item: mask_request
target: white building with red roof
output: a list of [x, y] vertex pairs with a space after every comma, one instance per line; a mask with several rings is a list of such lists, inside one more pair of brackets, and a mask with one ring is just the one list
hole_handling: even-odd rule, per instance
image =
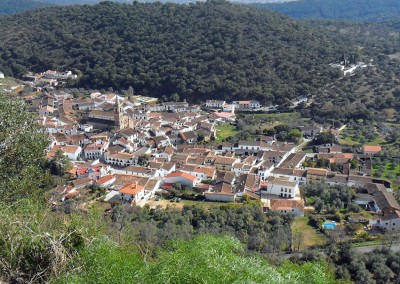
[[245, 111], [248, 110], [252, 110], [257, 109], [261, 107], [261, 105], [258, 101], [254, 100], [251, 100], [247, 101], [234, 101], [233, 104], [237, 110]]
[[374, 146], [370, 145], [364, 145], [362, 148], [362, 150], [363, 154], [368, 155], [373, 155], [377, 154], [382, 151], [382, 147], [378, 145]]
[[164, 184], [174, 184], [178, 182], [183, 185], [185, 185], [191, 187], [195, 187], [200, 181], [198, 178], [190, 174], [185, 172], [177, 171], [178, 172], [171, 173], [165, 176], [164, 180]]
[[142, 186], [138, 184], [128, 184], [119, 190], [120, 197], [122, 200], [130, 202], [134, 204], [138, 203], [145, 195], [145, 191], [144, 186]]
[[114, 175], [107, 175], [100, 178], [96, 181], [95, 180], [95, 185], [102, 187], [108, 187], [112, 185], [115, 181], [116, 180]]
[[72, 145], [69, 145], [62, 147], [61, 150], [65, 156], [67, 156], [69, 160], [76, 161], [80, 155], [82, 151], [82, 148], [79, 146]]

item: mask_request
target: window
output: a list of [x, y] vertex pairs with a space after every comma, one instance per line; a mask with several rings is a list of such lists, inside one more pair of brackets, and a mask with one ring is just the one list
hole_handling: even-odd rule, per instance
[[291, 193], [291, 189], [289, 189], [289, 193]]

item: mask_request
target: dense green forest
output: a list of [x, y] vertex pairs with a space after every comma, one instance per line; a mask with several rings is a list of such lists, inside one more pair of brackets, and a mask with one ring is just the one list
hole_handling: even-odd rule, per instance
[[136, 93], [160, 96], [177, 93], [183, 98], [189, 99], [226, 98], [257, 98], [264, 102], [281, 102], [294, 97], [317, 92], [317, 88], [339, 77], [339, 71], [327, 67], [329, 63], [336, 60], [344, 51], [351, 53], [355, 49], [349, 44], [344, 44], [341, 38], [268, 11], [216, 1], [186, 5], [154, 3], [142, 4], [136, 2], [132, 5], [106, 2], [93, 6], [73, 6], [49, 8], [44, 11], [35, 11], [0, 19], [0, 67], [6, 75], [20, 76], [29, 69], [36, 71], [50, 69], [72, 69], [82, 75], [78, 85], [90, 88], [112, 88], [119, 90], [133, 86]]
[[0, 16], [3, 15], [8, 15], [20, 13], [24, 11], [50, 6], [51, 5], [41, 1], [27, 0], [0, 0]]
[[[216, 1], [186, 5], [153, 3], [145, 4], [136, 2], [131, 5], [106, 2], [96, 5], [56, 7], [0, 18], [0, 69], [7, 75], [19, 77], [28, 70], [41, 71], [48, 69], [70, 69], [81, 75], [74, 87], [122, 90], [132, 86], [136, 94], [149, 95], [161, 97], [177, 93], [181, 98], [197, 101], [210, 98], [233, 99], [258, 99], [263, 103], [275, 103], [288, 106], [292, 98], [300, 96], [316, 96], [315, 112], [321, 120], [326, 118], [324, 114], [334, 112], [336, 118], [346, 121], [353, 112], [370, 108], [381, 109], [382, 104], [376, 104], [360, 85], [366, 83], [374, 88], [371, 92], [379, 91], [383, 97], [390, 97], [395, 88], [383, 88], [378, 83], [383, 77], [395, 79], [400, 61], [390, 56], [399, 52], [399, 35], [396, 22], [378, 25], [331, 21], [317, 21], [299, 22], [269, 11]], [[343, 54], [368, 62], [374, 60], [374, 67], [360, 73], [360, 79], [353, 77], [340, 80], [340, 71], [329, 67], [329, 63], [337, 61]], [[326, 102], [332, 102], [333, 106], [345, 105], [344, 112], [331, 108], [321, 113], [321, 103], [326, 108]], [[349, 101], [365, 104], [365, 108], [346, 103]]]
[[313, 0], [301, 0], [299, 1], [295, 1], [279, 3], [258, 3], [253, 5], [260, 8], [270, 9], [298, 19], [337, 19], [359, 21], [366, 21], [377, 22], [386, 21], [392, 19], [398, 19], [400, 12], [400, 2], [396, 0]]

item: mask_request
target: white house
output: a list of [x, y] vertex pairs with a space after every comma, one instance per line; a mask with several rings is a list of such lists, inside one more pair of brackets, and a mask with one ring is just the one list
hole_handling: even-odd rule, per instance
[[93, 129], [94, 128], [93, 125], [89, 124], [84, 124], [79, 127], [85, 132], [91, 132]]
[[234, 113], [235, 113], [235, 105], [233, 104], [225, 104], [223, 107], [223, 112]]
[[274, 163], [267, 161], [263, 161], [265, 162], [262, 162], [258, 169], [258, 170], [257, 174], [260, 175], [261, 179], [263, 180], [267, 179], [270, 175], [273, 169], [275, 168]]
[[242, 111], [257, 109], [261, 107], [261, 105], [258, 101], [254, 100], [249, 100], [251, 101], [234, 101], [233, 103], [235, 107], [235, 109]]
[[145, 193], [144, 186], [143, 186], [136, 184], [129, 184], [120, 189], [119, 192], [121, 200], [122, 200], [135, 204], [139, 202], [143, 197], [144, 199]]
[[236, 195], [237, 194], [233, 192], [231, 184], [225, 182], [221, 182], [216, 185], [210, 190], [204, 193], [205, 198], [210, 201], [231, 202], [235, 202]]
[[172, 173], [165, 176], [164, 181], [164, 183], [173, 184], [177, 183], [178, 182], [182, 184], [190, 187], [194, 187], [200, 182], [198, 178], [185, 172], [178, 171], [173, 173]]
[[219, 100], [207, 100], [206, 103], [206, 107], [211, 108], [223, 108], [226, 103], [225, 101]]
[[150, 169], [150, 168], [139, 166], [129, 166], [121, 169], [116, 170], [118, 169], [113, 170], [117, 173], [121, 174], [125, 174], [132, 175], [143, 177], [147, 177], [149, 178], [154, 176], [155, 170]]
[[213, 180], [215, 176], [216, 172], [216, 171], [215, 167], [198, 165], [194, 165], [184, 164], [186, 165], [182, 165], [179, 169], [180, 171], [185, 172], [198, 178], [202, 180]]
[[111, 154], [106, 156], [105, 159], [107, 164], [115, 165], [118, 166], [123, 167], [135, 164], [135, 156], [134, 154], [124, 153], [114, 153], [116, 154]]
[[108, 187], [110, 186], [114, 183], [116, 179], [114, 175], [106, 175], [95, 181], [95, 185], [102, 187]]
[[104, 152], [108, 149], [109, 143], [107, 142], [103, 144], [91, 144], [86, 146], [84, 150], [84, 153], [85, 159], [91, 160], [95, 160], [103, 157]]
[[382, 151], [382, 147], [378, 145], [379, 146], [375, 146], [365, 145], [362, 147], [362, 150], [363, 154], [368, 155], [374, 155]]
[[382, 216], [378, 223], [379, 224], [381, 229], [386, 232], [391, 232], [400, 231], [400, 212], [399, 210], [395, 210], [393, 213], [385, 214]]
[[155, 171], [154, 177], [163, 177], [175, 171], [176, 171], [176, 167], [175, 163], [165, 162], [161, 164], [159, 163], [154, 163], [150, 162], [150, 168], [155, 170]]
[[5, 77], [4, 73], [0, 72], [0, 79], [6, 78]]
[[79, 146], [72, 145], [62, 146], [61, 150], [64, 154], [64, 155], [68, 157], [69, 160], [76, 161], [80, 155], [82, 151], [82, 148]]
[[299, 196], [300, 192], [298, 183], [290, 180], [286, 178], [282, 178], [272, 177], [268, 180], [267, 190], [262, 190], [262, 193], [270, 194], [278, 196], [285, 198], [294, 198], [295, 196]]
[[304, 201], [302, 200], [297, 200], [277, 199], [273, 199], [271, 200], [270, 201], [270, 210], [274, 211], [278, 211], [282, 213], [288, 214], [289, 213], [293, 214], [296, 216], [304, 216]]

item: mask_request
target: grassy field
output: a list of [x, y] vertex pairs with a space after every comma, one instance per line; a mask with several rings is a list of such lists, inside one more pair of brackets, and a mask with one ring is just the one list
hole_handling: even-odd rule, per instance
[[281, 124], [282, 123], [290, 123], [296, 121], [300, 123], [304, 123], [305, 119], [301, 119], [301, 117], [300, 113], [294, 112], [290, 112], [288, 113], [262, 113], [250, 114], [246, 114], [247, 117], [253, 117], [257, 119], [266, 120], [270, 122], [271, 123]]
[[256, 117], [262, 117], [278, 119], [289, 118], [297, 117], [299, 118], [301, 117], [300, 113], [294, 112], [287, 112], [285, 113], [264, 113], [246, 114], [248, 115]]
[[[390, 180], [392, 183], [392, 188], [397, 191], [400, 185], [399, 183], [400, 169], [400, 164], [398, 164], [391, 161], [384, 164], [373, 163], [373, 172], [372, 170], [373, 175], [382, 178]], [[375, 174], [379, 171], [378, 175]]]
[[368, 142], [367, 145], [381, 145], [387, 142], [386, 141], [383, 137], [378, 137], [372, 141]]
[[216, 142], [220, 142], [224, 139], [235, 136], [238, 132], [234, 126], [228, 123], [226, 123], [216, 127], [217, 133], [217, 137]]
[[326, 239], [324, 235], [321, 233], [317, 232], [317, 230], [309, 225], [308, 222], [308, 218], [306, 217], [297, 217], [294, 221], [292, 225], [292, 233], [295, 234], [301, 234], [302, 236], [302, 241], [300, 246], [300, 250], [304, 250], [312, 246], [319, 245], [323, 245], [326, 243]]
[[150, 207], [156, 206], [160, 206], [164, 208], [168, 206], [174, 208], [181, 209], [185, 206], [197, 206], [208, 209], [210, 208], [217, 207], [229, 204], [236, 204], [240, 205], [240, 203], [230, 203], [218, 202], [200, 201], [186, 200], [182, 200], [179, 202], [170, 202], [170, 200], [167, 200], [163, 199], [158, 201], [152, 200], [147, 203]]
[[[353, 146], [357, 146], [361, 145], [360, 139], [359, 138], [355, 132], [354, 129], [347, 127], [340, 134], [339, 139], [339, 143], [342, 145]], [[379, 136], [373, 140], [366, 143], [366, 145], [381, 145], [385, 143], [386, 143], [386, 141], [383, 137]]]
[[1, 78], [0, 81], [0, 91], [2, 94], [5, 89], [9, 89], [12, 86], [18, 85], [18, 84], [13, 78], [9, 78], [8, 77], [4, 78]]
[[353, 140], [353, 138], [349, 136], [341, 135], [339, 140], [339, 144], [344, 145], [352, 146], [356, 146], [360, 145], [360, 142], [356, 140]]

